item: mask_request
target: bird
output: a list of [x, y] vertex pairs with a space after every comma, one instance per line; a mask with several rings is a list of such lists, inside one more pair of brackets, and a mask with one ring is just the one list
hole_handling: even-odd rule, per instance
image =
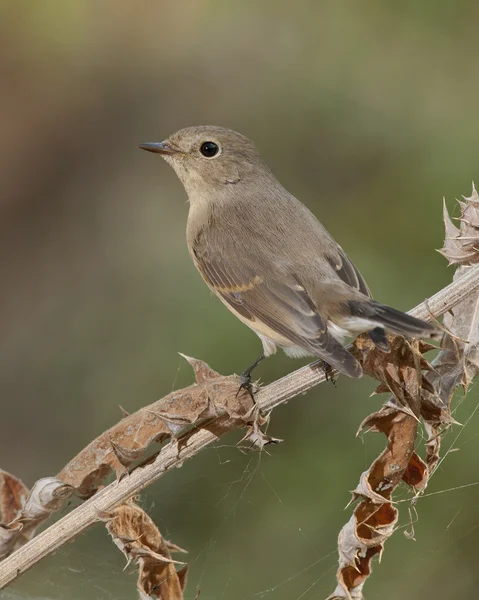
[[283, 187], [263, 161], [254, 143], [238, 132], [218, 126], [195, 126], [182, 129], [160, 142], [140, 143], [140, 149], [160, 154], [176, 173], [188, 195], [187, 245], [194, 264], [208, 286], [235, 316], [257, 334], [262, 342], [263, 352], [242, 374], [242, 387], [251, 386], [251, 373], [263, 359], [274, 354], [279, 346], [290, 358], [312, 356], [320, 359], [325, 367], [353, 378], [361, 377], [363, 373], [360, 363], [345, 346], [345, 339], [366, 332], [379, 350], [386, 352], [390, 349], [387, 332], [415, 338], [437, 338], [440, 333], [436, 325], [416, 318], [374, 300], [363, 277], [341, 247], [309, 209]]

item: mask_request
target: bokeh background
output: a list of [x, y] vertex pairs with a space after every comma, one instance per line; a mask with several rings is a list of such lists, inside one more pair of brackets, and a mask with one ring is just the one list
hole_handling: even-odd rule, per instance
[[[478, 171], [479, 52], [477, 40], [478, 4], [472, 1], [308, 1], [158, 0], [154, 2], [118, 0], [5, 0], [0, 3], [0, 430], [0, 466], [32, 484], [38, 477], [55, 474], [81, 448], [120, 417], [119, 404], [131, 412], [192, 381], [192, 373], [177, 351], [201, 358], [222, 373], [239, 372], [259, 353], [259, 340], [212, 297], [191, 264], [185, 245], [186, 197], [174, 174], [159, 157], [137, 150], [139, 141], [159, 141], [177, 129], [192, 124], [216, 124], [236, 129], [255, 140], [264, 158], [283, 183], [317, 214], [363, 272], [377, 298], [406, 310], [448, 283], [453, 273], [435, 250], [443, 243], [442, 196], [457, 216], [453, 198], [469, 191]], [[370, 398], [374, 382], [339, 380], [337, 389], [325, 384], [274, 412], [270, 432], [286, 441], [262, 454], [243, 454], [234, 446], [240, 436], [232, 435], [147, 490], [142, 501], [165, 535], [190, 551], [191, 570], [186, 598], [192, 599], [199, 584], [203, 600], [285, 600], [325, 598], [334, 587], [337, 534], [351, 512], [344, 509], [360, 475], [384, 445], [381, 436], [354, 437], [360, 421], [381, 404], [381, 397]], [[427, 497], [419, 501], [414, 543], [408, 537], [408, 503], [402, 504], [402, 528], [390, 541], [365, 590], [369, 599], [476, 597], [478, 583], [479, 517], [477, 388], [463, 402], [458, 398], [457, 420], [467, 425], [450, 433], [445, 446], [453, 449], [431, 481]], [[135, 596], [135, 576], [122, 570], [125, 562], [102, 528], [97, 526], [19, 579], [5, 598], [127, 599]], [[302, 364], [279, 355], [264, 363], [257, 372], [266, 383]]]

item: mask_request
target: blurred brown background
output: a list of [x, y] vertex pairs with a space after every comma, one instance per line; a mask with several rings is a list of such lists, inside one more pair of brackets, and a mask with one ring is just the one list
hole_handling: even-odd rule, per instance
[[[137, 150], [138, 142], [161, 140], [176, 129], [193, 124], [215, 124], [234, 128], [255, 140], [267, 163], [286, 186], [317, 214], [363, 272], [377, 298], [406, 310], [449, 282], [453, 273], [434, 249], [442, 246], [442, 196], [452, 209], [454, 197], [469, 192], [478, 167], [479, 48], [477, 38], [479, 4], [469, 1], [423, 0], [419, 2], [276, 1], [190, 0], [177, 1], [5, 0], [0, 3], [0, 399], [0, 467], [22, 477], [26, 483], [57, 472], [82, 447], [120, 417], [119, 404], [132, 411], [193, 380], [178, 351], [204, 359], [222, 373], [239, 372], [259, 353], [259, 341], [212, 297], [191, 264], [185, 245], [186, 197], [173, 172], [157, 157]], [[336, 536], [351, 512], [343, 510], [360, 474], [384, 445], [380, 436], [354, 437], [360, 420], [380, 405], [382, 397], [369, 398], [374, 382], [340, 379], [337, 389], [325, 384], [274, 412], [270, 432], [286, 441], [268, 453], [243, 455], [234, 446], [239, 436], [232, 436], [160, 481], [143, 495], [143, 502], [166, 536], [190, 551], [189, 599], [201, 584], [203, 600], [285, 600], [325, 598], [334, 586]], [[476, 597], [477, 593], [479, 486], [447, 491], [477, 481], [477, 387], [455, 413], [464, 426], [450, 433], [445, 444], [461, 451], [449, 454], [418, 506], [415, 543], [397, 531], [366, 588], [367, 599]], [[127, 599], [135, 596], [135, 577], [123, 571], [123, 558], [98, 526], [19, 579], [7, 597]], [[302, 364], [278, 354], [257, 371], [264, 382], [279, 377]], [[401, 504], [404, 526], [408, 525], [408, 504]]]

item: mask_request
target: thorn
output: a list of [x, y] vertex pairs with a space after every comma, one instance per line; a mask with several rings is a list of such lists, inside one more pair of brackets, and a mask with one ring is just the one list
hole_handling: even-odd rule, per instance
[[164, 540], [165, 543], [169, 551], [174, 552], [184, 553], [188, 553], [188, 551], [184, 549], [179, 546], [168, 540]]
[[126, 448], [118, 444], [110, 439], [109, 441], [113, 451], [116, 457], [120, 463], [123, 467], [128, 468], [133, 462], [141, 457], [145, 452], [146, 448], [130, 449]]
[[191, 420], [183, 417], [176, 417], [166, 412], [156, 411], [148, 411], [152, 414], [160, 418], [170, 433], [171, 437], [176, 439], [179, 433], [184, 429], [193, 424]]
[[180, 352], [179, 351], [179, 355], [183, 357], [191, 366], [193, 369], [195, 374], [195, 378], [197, 383], [203, 383], [211, 379], [219, 378], [221, 375], [215, 371], [205, 362], [186, 355]]
[[130, 414], [124, 407], [119, 404], [118, 405], [118, 406], [120, 410], [123, 415], [123, 417], [127, 417], [130, 416], [131, 412]]

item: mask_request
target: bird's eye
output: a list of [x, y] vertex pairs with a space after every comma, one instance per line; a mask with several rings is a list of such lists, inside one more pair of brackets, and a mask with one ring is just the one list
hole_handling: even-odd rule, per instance
[[208, 158], [212, 158], [218, 154], [219, 150], [219, 146], [216, 143], [209, 141], [203, 143], [200, 148], [200, 151], [203, 156]]

